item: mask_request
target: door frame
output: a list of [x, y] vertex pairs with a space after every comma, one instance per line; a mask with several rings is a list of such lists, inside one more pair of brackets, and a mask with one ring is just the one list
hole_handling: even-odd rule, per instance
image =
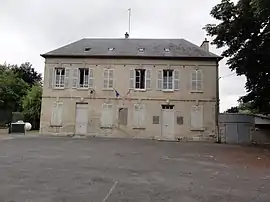
[[88, 111], [89, 104], [88, 106], [89, 103], [85, 102], [84, 102], [76, 102], [75, 107], [75, 123], [74, 134], [77, 135], [75, 134], [82, 135], [86, 135], [88, 132], [88, 124], [89, 118], [89, 114], [88, 112], [87, 115], [86, 130], [86, 134], [78, 134], [76, 129], [77, 127], [77, 106], [80, 105], [87, 105], [87, 113]]
[[[162, 139], [166, 139], [169, 140], [167, 139], [175, 140], [175, 112], [174, 105], [170, 105], [168, 106], [173, 106], [172, 109], [163, 109], [161, 108], [161, 137]], [[164, 121], [164, 119], [163, 112], [166, 111], [171, 112], [173, 117], [172, 128], [172, 137], [170, 138], [166, 138], [168, 137], [164, 136], [163, 129], [164, 125], [163, 127], [164, 123], [163, 125]], [[160, 106], [162, 107], [164, 105]]]

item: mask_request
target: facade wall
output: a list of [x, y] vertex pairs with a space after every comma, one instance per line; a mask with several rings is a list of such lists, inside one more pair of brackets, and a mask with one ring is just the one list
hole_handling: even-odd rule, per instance
[[[148, 138], [162, 138], [161, 129], [161, 124], [153, 124], [153, 116], [160, 116], [162, 104], [170, 104], [175, 105], [175, 125], [174, 129], [175, 133], [175, 139], [189, 139], [193, 137], [207, 137], [212, 136], [215, 132], [216, 99], [217, 69], [216, 61], [191, 61], [147, 60], [101, 59], [46, 59], [44, 75], [45, 73], [42, 104], [41, 123], [40, 133], [45, 134], [74, 134], [75, 130], [75, 108], [77, 102], [83, 102], [88, 103], [89, 116], [88, 127], [88, 134], [93, 135]], [[90, 94], [90, 89], [75, 89], [70, 85], [64, 89], [57, 89], [49, 88], [50, 69], [57, 67], [65, 67], [71, 70], [74, 68], [90, 68], [94, 69], [94, 93]], [[130, 69], [134, 69], [139, 67], [151, 70], [151, 88], [144, 92], [131, 90], [124, 102], [121, 98], [116, 98], [114, 90], [103, 90], [103, 70], [106, 68], [114, 68], [114, 87], [123, 98], [129, 91], [129, 75]], [[157, 70], [166, 68], [177, 69], [180, 73], [180, 90], [172, 92], [165, 92], [157, 90]], [[143, 129], [134, 129], [133, 124], [132, 116], [134, 105], [138, 103], [145, 103], [146, 111], [146, 127]], [[191, 106], [203, 105], [203, 129], [199, 131], [192, 131], [190, 125]], [[102, 106], [103, 103], [111, 103], [113, 106], [113, 127], [109, 129], [100, 128], [100, 121]], [[55, 102], [63, 102], [62, 127], [55, 127], [51, 126], [52, 107]], [[198, 69], [203, 72], [203, 91], [199, 92], [191, 92], [191, 70]], [[128, 125], [124, 126], [118, 124], [118, 108], [123, 106], [128, 108]], [[177, 125], [176, 121], [177, 116], [183, 117], [183, 125]], [[72, 77], [69, 77], [69, 83], [72, 83]]]

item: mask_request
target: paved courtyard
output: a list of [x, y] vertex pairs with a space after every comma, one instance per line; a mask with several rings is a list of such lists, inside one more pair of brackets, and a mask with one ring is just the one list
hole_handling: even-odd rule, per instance
[[0, 202], [117, 202], [121, 201], [130, 202], [162, 201], [189, 202], [201, 201], [214, 202], [220, 201], [243, 202], [251, 201], [270, 202], [270, 154], [268, 149], [234, 146], [205, 143], [188, 143], [160, 142], [148, 140], [96, 138], [79, 139], [73, 138], [52, 138], [32, 137], [30, 138], [16, 138], [12, 139], [4, 138], [0, 139]]

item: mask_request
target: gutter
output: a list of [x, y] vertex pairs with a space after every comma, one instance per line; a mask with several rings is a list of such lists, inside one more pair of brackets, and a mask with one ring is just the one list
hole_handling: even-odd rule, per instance
[[217, 60], [216, 65], [216, 112], [215, 123], [216, 127], [217, 141], [219, 143], [221, 143], [221, 139], [219, 125], [219, 119], [220, 107], [219, 90], [219, 61], [221, 60]]

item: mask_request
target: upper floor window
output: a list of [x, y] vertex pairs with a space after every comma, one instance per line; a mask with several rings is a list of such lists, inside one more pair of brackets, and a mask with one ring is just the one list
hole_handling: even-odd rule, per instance
[[85, 68], [81, 68], [80, 70], [79, 68], [79, 87], [82, 88], [88, 88], [89, 84], [88, 86], [89, 82], [89, 69]]
[[130, 89], [141, 90], [151, 89], [151, 70], [149, 69], [131, 69], [130, 72]]
[[112, 69], [105, 69], [104, 72], [104, 89], [112, 89], [113, 87], [113, 83], [114, 77], [113, 79], [114, 75], [114, 70]]
[[158, 81], [157, 85], [157, 89], [160, 90], [168, 91], [179, 90], [180, 86], [180, 79], [179, 70], [165, 69], [163, 70], [158, 70], [158, 77], [157, 81]]
[[191, 80], [191, 91], [198, 92], [202, 91], [203, 89], [203, 74], [201, 70], [194, 70], [192, 71]]
[[135, 89], [145, 89], [145, 77], [146, 79], [145, 74], [145, 69], [136, 69], [135, 72]]
[[55, 68], [54, 73], [54, 87], [57, 88], [64, 88], [65, 86], [65, 68]]

